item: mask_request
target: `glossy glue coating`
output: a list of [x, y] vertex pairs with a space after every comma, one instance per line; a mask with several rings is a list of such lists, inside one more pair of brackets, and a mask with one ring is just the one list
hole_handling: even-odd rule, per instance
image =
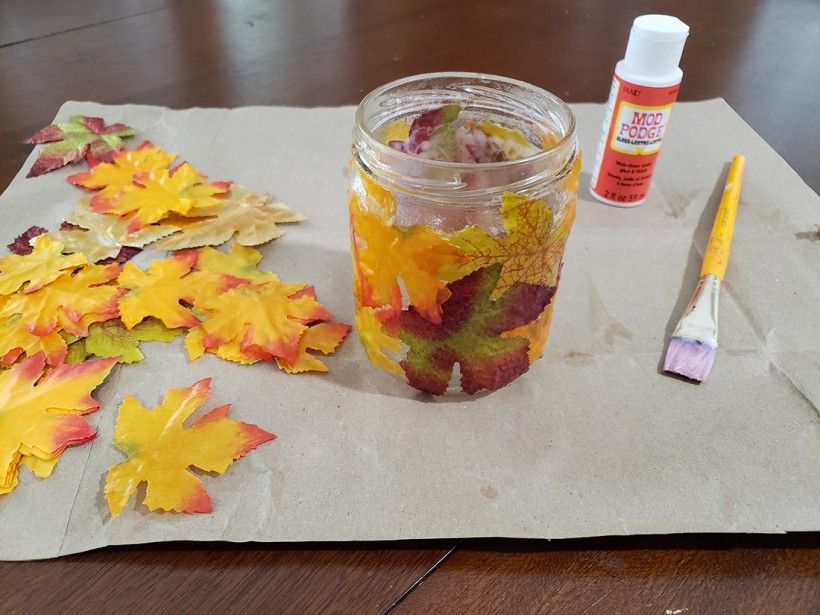
[[[416, 76], [388, 84], [367, 95], [357, 110], [349, 192], [356, 328], [370, 362], [426, 393], [473, 393], [501, 388], [528, 370], [530, 363], [541, 356], [549, 329], [566, 242], [574, 217], [580, 161], [573, 114], [565, 103], [540, 88], [512, 79], [471, 73], [442, 73]], [[498, 143], [515, 141], [528, 153], [519, 158], [484, 162], [455, 161], [423, 157], [448, 147], [477, 142], [472, 138]], [[415, 138], [417, 128], [425, 128], [437, 142], [434, 149], [422, 147]], [[481, 151], [513, 151], [502, 146]]]
[[645, 15], [635, 18], [624, 58], [616, 66], [590, 186], [592, 196], [603, 203], [625, 207], [636, 206], [645, 200], [671, 113], [671, 108], [677, 97], [683, 73], [678, 66], [688, 32], [688, 26], [675, 17], [660, 15]]

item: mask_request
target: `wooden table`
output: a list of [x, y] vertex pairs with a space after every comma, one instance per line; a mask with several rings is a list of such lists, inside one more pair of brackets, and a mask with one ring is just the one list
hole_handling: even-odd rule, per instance
[[[622, 55], [631, 19], [651, 10], [676, 14], [693, 29], [684, 54], [682, 100], [724, 97], [816, 190], [820, 188], [820, 33], [820, 4], [815, 0], [671, 0], [660, 2], [489, 0], [264, 1], [260, 0], [0, 0], [0, 184], [7, 185], [31, 149], [18, 143], [50, 120], [66, 99], [173, 106], [306, 105], [353, 104], [378, 84], [409, 74], [450, 69], [504, 74], [538, 84], [569, 101], [603, 101], [608, 93], [612, 67]], [[46, 562], [0, 563], [5, 590], [0, 597], [0, 612], [154, 612], [250, 610], [297, 612], [530, 611], [580, 613], [817, 613], [820, 609], [820, 534], [779, 536], [724, 536], [634, 537], [555, 541], [461, 540], [386, 543], [272, 545], [170, 544], [108, 549]]]

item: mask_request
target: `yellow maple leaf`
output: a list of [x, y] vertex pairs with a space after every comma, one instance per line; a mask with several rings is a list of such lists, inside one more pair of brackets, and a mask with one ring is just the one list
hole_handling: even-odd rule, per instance
[[277, 227], [277, 223], [289, 223], [304, 220], [304, 216], [290, 209], [282, 203], [271, 203], [269, 194], [257, 194], [241, 186], [233, 185], [229, 195], [223, 198], [219, 205], [200, 212], [191, 212], [187, 215], [196, 215], [201, 214], [208, 217], [187, 221], [183, 219], [178, 222], [182, 228], [175, 234], [167, 237], [158, 244], [158, 249], [171, 250], [185, 249], [209, 245], [220, 245], [236, 235], [236, 242], [244, 246], [259, 245], [281, 236], [284, 232]]
[[247, 354], [241, 349], [239, 341], [234, 340], [226, 342], [215, 347], [205, 348], [203, 343], [206, 333], [201, 327], [196, 327], [190, 330], [184, 341], [190, 359], [194, 360], [202, 356], [206, 351], [226, 360], [246, 365], [250, 365], [258, 362], [263, 359], [257, 356], [252, 356]]
[[260, 270], [257, 266], [262, 257], [261, 253], [252, 248], [234, 244], [230, 253], [227, 254], [210, 247], [194, 250], [178, 252], [175, 257], [190, 263], [198, 269], [190, 273], [183, 279], [191, 302], [198, 305], [203, 305], [229, 289], [247, 282], [259, 283], [278, 279], [274, 274]]
[[548, 286], [555, 286], [559, 272], [564, 246], [574, 218], [574, 200], [568, 207], [559, 223], [554, 225], [553, 211], [541, 200], [534, 200], [522, 195], [506, 193], [502, 196], [501, 213], [505, 227], [505, 234], [496, 236], [487, 234], [484, 230], [476, 226], [470, 226], [454, 235], [451, 241], [462, 249], [468, 260], [459, 268], [462, 275], [466, 275], [478, 269], [497, 263], [502, 264], [502, 272], [491, 298], [495, 300], [516, 284], [525, 283]]
[[145, 226], [135, 231], [129, 231], [130, 218], [100, 214], [89, 208], [89, 199], [83, 199], [75, 211], [66, 221], [85, 230], [76, 229], [59, 231], [51, 234], [54, 239], [63, 243], [65, 252], [82, 252], [90, 261], [95, 262], [116, 256], [123, 246], [141, 248], [150, 243], [176, 232], [179, 227], [167, 224], [154, 224]]
[[13, 364], [20, 356], [33, 356], [39, 352], [43, 353], [49, 365], [55, 365], [63, 361], [66, 355], [67, 343], [57, 330], [41, 336], [31, 333], [21, 320], [21, 316], [17, 314], [3, 320], [0, 326], [0, 364], [7, 365]]
[[195, 251], [196, 257], [196, 267], [201, 271], [225, 275], [257, 283], [265, 282], [274, 279], [279, 279], [272, 273], [260, 270], [257, 265], [262, 260], [262, 255], [259, 251], [252, 248], [234, 244], [228, 254], [210, 247], [206, 247]]
[[354, 182], [353, 189], [354, 198], [356, 198], [359, 206], [362, 211], [379, 216], [383, 220], [388, 222], [396, 215], [398, 204], [394, 194], [381, 185], [368, 173], [361, 171], [357, 171], [357, 176], [358, 182]]
[[466, 260], [462, 251], [430, 227], [422, 226], [401, 227], [385, 223], [380, 216], [365, 212], [355, 194], [350, 203], [352, 237], [360, 287], [358, 291], [365, 304], [375, 307], [394, 303], [399, 290], [398, 279], [402, 280], [408, 295], [409, 303], [432, 322], [438, 323], [441, 319], [441, 304], [448, 296], [446, 288], [447, 282], [459, 278], [458, 269]]
[[172, 329], [182, 327], [189, 328], [199, 324], [199, 319], [186, 307], [180, 302], [191, 304], [196, 293], [195, 283], [183, 277], [191, 271], [196, 258], [193, 253], [152, 262], [145, 272], [131, 263], [125, 263], [117, 283], [128, 291], [119, 301], [119, 309], [122, 322], [129, 330], [148, 316], [154, 317], [162, 321], [165, 326]]
[[81, 415], [94, 411], [100, 406], [89, 394], [103, 381], [115, 363], [116, 359], [103, 359], [72, 365], [60, 365], [44, 375], [45, 357], [40, 353], [15, 365], [7, 371], [0, 373], [0, 493], [8, 493], [16, 486], [19, 466], [26, 456], [46, 462], [29, 461], [28, 465], [40, 476], [48, 475], [61, 452], [69, 446], [83, 443], [93, 438], [96, 432]]
[[300, 340], [297, 356], [294, 361], [289, 362], [281, 358], [276, 358], [277, 363], [280, 368], [289, 373], [300, 373], [309, 371], [322, 372], [327, 372], [328, 368], [323, 362], [308, 352], [308, 350], [316, 350], [326, 355], [333, 353], [350, 331], [350, 325], [339, 323], [318, 323], [307, 328]]
[[355, 319], [357, 332], [368, 357], [373, 364], [394, 375], [402, 375], [403, 371], [399, 364], [385, 353], [383, 349], [396, 353], [400, 352], [401, 344], [398, 335], [391, 335], [386, 331], [378, 309], [365, 306], [356, 308]]
[[103, 199], [113, 197], [123, 192], [134, 189], [133, 178], [138, 174], [166, 169], [176, 159], [176, 154], [169, 153], [145, 140], [140, 146], [133, 150], [121, 150], [115, 154], [111, 162], [100, 163], [87, 171], [69, 176], [68, 181], [75, 185], [86, 189], [99, 190], [98, 197]]
[[215, 348], [230, 342], [240, 342], [240, 348], [246, 355], [268, 360], [276, 356], [292, 363], [298, 356], [300, 339], [308, 324], [333, 317], [317, 300], [311, 287], [300, 284], [286, 284], [275, 278], [263, 283], [237, 286], [223, 293], [197, 303], [197, 308], [209, 315], [199, 327], [204, 333], [201, 344], [207, 349]]
[[162, 169], [138, 175], [134, 179], [135, 188], [108, 199], [92, 199], [91, 206], [95, 211], [113, 215], [130, 215], [128, 230], [135, 231], [148, 224], [158, 222], [170, 214], [175, 213], [185, 215], [218, 206], [221, 201], [214, 195], [226, 193], [226, 185], [221, 183], [206, 183], [206, 179], [190, 163], [184, 163], [171, 170]]
[[0, 258], [0, 295], [10, 295], [25, 285], [24, 292], [31, 293], [46, 285], [67, 271], [74, 269], [87, 263], [86, 257], [80, 253], [66, 256], [62, 254], [64, 247], [62, 243], [47, 235], [40, 235], [32, 240], [33, 251], [29, 254], [25, 255], [10, 254]]
[[87, 265], [73, 275], [63, 274], [48, 284], [31, 293], [20, 293], [10, 296], [0, 309], [0, 318], [7, 318], [19, 314], [21, 323], [33, 334], [43, 336], [60, 329], [81, 337], [87, 335], [87, 328], [89, 324], [116, 318], [118, 314], [117, 301], [123, 292], [120, 288], [106, 283], [116, 278], [121, 268], [115, 264], [109, 265]]
[[128, 456], [126, 460], [112, 467], [107, 474], [104, 491], [112, 516], [119, 515], [140, 484], [147, 483], [144, 502], [151, 511], [159, 510], [194, 513], [208, 513], [212, 511], [211, 499], [200, 481], [189, 469], [193, 467], [206, 472], [224, 473], [233, 462], [263, 443], [275, 439], [275, 435], [254, 425], [226, 418], [231, 404], [216, 407], [186, 428], [184, 422], [207, 400], [211, 379], [204, 379], [187, 388], [170, 388], [158, 408], [148, 409], [132, 396], [127, 396], [120, 407], [115, 426], [114, 444]]

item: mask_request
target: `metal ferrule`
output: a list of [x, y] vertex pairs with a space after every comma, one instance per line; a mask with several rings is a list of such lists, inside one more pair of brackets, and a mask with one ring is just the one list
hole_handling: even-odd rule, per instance
[[672, 337], [681, 337], [691, 339], [717, 348], [718, 326], [719, 294], [722, 279], [713, 274], [708, 274], [701, 277], [691, 300]]

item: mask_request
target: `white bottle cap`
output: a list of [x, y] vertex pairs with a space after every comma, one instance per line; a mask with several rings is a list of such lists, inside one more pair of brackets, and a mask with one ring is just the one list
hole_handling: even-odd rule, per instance
[[650, 78], [660, 78], [677, 71], [685, 42], [689, 32], [689, 27], [677, 17], [655, 14], [638, 16], [633, 22], [624, 58], [624, 63], [629, 71]]

